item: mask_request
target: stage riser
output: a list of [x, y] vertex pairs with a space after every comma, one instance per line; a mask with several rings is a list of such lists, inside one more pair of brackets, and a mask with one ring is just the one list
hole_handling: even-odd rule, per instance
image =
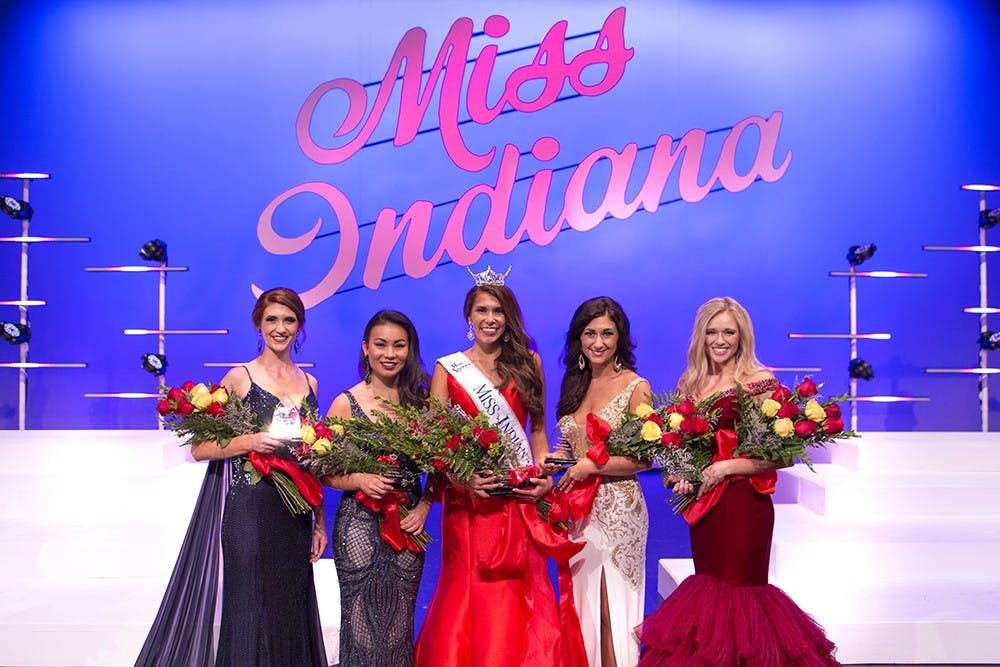
[[[206, 463], [195, 462], [171, 432], [150, 431], [44, 431], [4, 432], [0, 438], [0, 455], [9, 463], [0, 474], [0, 571], [8, 573], [0, 587], [0, 666], [47, 666], [112, 667], [133, 665], [159, 606], [205, 473]], [[339, 641], [339, 592], [334, 562], [326, 558], [314, 566], [320, 612], [330, 663], [337, 663]]]
[[[845, 543], [823, 542], [795, 542], [781, 541], [772, 546], [772, 576], [778, 578], [808, 578], [833, 570], [849, 571], [855, 579], [869, 581], [937, 579], [943, 574], [951, 580], [987, 580], [995, 576], [1000, 560], [1000, 542], [980, 543], [903, 543], [849, 542]], [[943, 563], [960, 563], [961, 567], [942, 573]]]

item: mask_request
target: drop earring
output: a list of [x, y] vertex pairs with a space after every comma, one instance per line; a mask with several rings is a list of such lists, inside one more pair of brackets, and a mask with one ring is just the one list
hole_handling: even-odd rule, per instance
[[363, 378], [365, 383], [370, 385], [372, 374], [372, 367], [368, 358], [367, 355], [363, 357]]
[[296, 334], [293, 345], [294, 352], [297, 354], [300, 352], [301, 347], [301, 343], [298, 334]]
[[258, 331], [257, 350], [260, 354], [263, 350], [263, 342], [262, 333], [259, 329]]
[[474, 330], [472, 325], [471, 320], [469, 320], [468, 325], [467, 337], [469, 341], [474, 341], [475, 337]]
[[585, 356], [581, 353], [578, 359], [578, 365], [577, 363], [578, 368], [581, 372], [585, 370], [586, 366], [586, 363]]
[[613, 366], [614, 370], [616, 373], [621, 371], [622, 367], [622, 363], [618, 356], [616, 355], [614, 359]]

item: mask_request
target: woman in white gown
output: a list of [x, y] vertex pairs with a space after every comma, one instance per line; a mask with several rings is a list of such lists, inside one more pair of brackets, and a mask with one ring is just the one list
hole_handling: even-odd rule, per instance
[[583, 498], [593, 497], [593, 505], [586, 516], [578, 508], [570, 522], [570, 539], [587, 542], [585, 547], [571, 562], [574, 596], [590, 666], [594, 667], [633, 667], [639, 660], [639, 643], [633, 632], [644, 616], [645, 552], [649, 516], [636, 473], [650, 466], [626, 457], [612, 456], [602, 464], [588, 458], [587, 415], [592, 412], [614, 427], [624, 415], [646, 400], [651, 388], [646, 380], [637, 375], [628, 320], [620, 306], [611, 298], [599, 297], [584, 302], [573, 315], [562, 358], [566, 368], [557, 409], [558, 424], [564, 441], [578, 461], [566, 470], [556, 489], [574, 499], [569, 504], [579, 507]]

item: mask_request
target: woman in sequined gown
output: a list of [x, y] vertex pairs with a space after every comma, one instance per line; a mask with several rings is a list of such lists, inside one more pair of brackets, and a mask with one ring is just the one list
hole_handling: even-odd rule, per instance
[[632, 629], [642, 621], [645, 583], [645, 548], [648, 530], [648, 513], [636, 472], [650, 467], [631, 458], [612, 456], [602, 465], [586, 457], [590, 444], [586, 432], [587, 414], [594, 413], [612, 426], [619, 424], [625, 414], [649, 398], [650, 385], [635, 373], [634, 345], [630, 338], [629, 321], [618, 303], [604, 296], [583, 302], [574, 314], [569, 327], [562, 360], [566, 368], [557, 409], [558, 425], [565, 444], [578, 462], [567, 469], [556, 486], [558, 492], [592, 494], [591, 484], [598, 485], [590, 513], [569, 523], [571, 539], [585, 542], [586, 546], [571, 562], [574, 595], [590, 666], [595, 667], [631, 667], [639, 660], [639, 645]]
[[[674, 490], [678, 493], [698, 493], [699, 501], [684, 513], [689, 522], [695, 574], [684, 580], [639, 629], [645, 648], [639, 665], [643, 667], [711, 665], [721, 667], [824, 667], [840, 664], [834, 659], [835, 648], [815, 621], [798, 607], [783, 591], [768, 583], [769, 556], [775, 511], [769, 494], [774, 491], [777, 464], [763, 460], [729, 456], [720, 449], [715, 460], [703, 473], [703, 481], [697, 492], [689, 482], [679, 481]], [[762, 369], [755, 356], [752, 323], [745, 309], [733, 299], [723, 297], [709, 300], [698, 309], [688, 354], [688, 366], [678, 382], [680, 392], [697, 400], [722, 392], [714, 407], [721, 411], [716, 427], [720, 431], [733, 428], [738, 413], [733, 390], [738, 383], [756, 397], [772, 391], [779, 385], [770, 372]]]
[[[534, 502], [551, 488], [550, 476], [531, 476], [526, 488], [515, 489], [511, 496], [489, 496], [486, 491], [502, 486], [499, 476], [479, 477], [466, 488], [451, 479], [442, 483], [442, 564], [435, 592], [417, 642], [416, 667], [585, 667], [586, 661], [569, 587], [568, 560], [579, 548], [555, 533], [537, 514]], [[541, 364], [522, 325], [521, 312], [512, 291], [488, 271], [477, 276], [477, 285], [467, 293], [464, 306], [472, 347], [437, 360], [430, 389], [434, 398], [461, 407], [468, 415], [484, 411], [495, 426], [515, 441], [520, 464], [529, 465], [549, 453], [544, 420], [544, 390]], [[547, 556], [559, 563], [561, 596], [558, 606], [547, 570]]]
[[[311, 515], [291, 515], [268, 476], [252, 484], [247, 469], [249, 452], [272, 454], [282, 443], [265, 432], [237, 436], [224, 448], [213, 440], [194, 444], [191, 452], [197, 460], [231, 459], [231, 478], [222, 521], [223, 580], [222, 612], [216, 663], [218, 667], [250, 667], [323, 666], [327, 664], [314, 588], [312, 565], [321, 555], [327, 543], [321, 503]], [[231, 369], [219, 383], [246, 400], [264, 426], [270, 423], [276, 405], [317, 407], [315, 379], [292, 363], [291, 352], [305, 323], [305, 309], [299, 296], [289, 289], [275, 288], [261, 294], [251, 314], [262, 341], [262, 353], [248, 364]]]
[[[400, 491], [410, 512], [398, 522], [403, 531], [415, 534], [422, 530], [432, 499], [421, 495], [419, 469], [406, 457], [395, 457], [401, 473], [395, 478], [363, 473], [326, 477], [324, 483], [343, 491], [337, 512], [333, 532], [333, 548], [341, 595], [340, 667], [413, 667], [415, 603], [424, 562], [424, 552], [405, 547], [397, 550], [381, 536], [380, 514], [362, 504], [359, 493], [376, 500], [390, 497], [394, 490]], [[370, 419], [375, 413], [387, 411], [386, 400], [393, 404], [423, 406], [427, 400], [427, 376], [421, 363], [417, 333], [410, 319], [396, 311], [384, 310], [375, 314], [365, 327], [361, 350], [360, 367], [363, 380], [335, 398], [327, 415], [333, 417]]]

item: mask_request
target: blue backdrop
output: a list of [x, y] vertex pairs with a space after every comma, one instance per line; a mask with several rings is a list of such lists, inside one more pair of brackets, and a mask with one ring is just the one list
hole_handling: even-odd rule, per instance
[[[860, 281], [860, 331], [893, 333], [891, 341], [861, 341], [860, 353], [876, 371], [861, 393], [928, 396], [931, 402], [859, 406], [862, 430], [974, 430], [980, 428], [975, 376], [927, 375], [923, 368], [975, 366], [979, 320], [960, 309], [978, 304], [976, 256], [925, 252], [920, 246], [976, 243], [978, 195], [959, 189], [964, 182], [1000, 183], [995, 37], [1000, 21], [995, 3], [933, 1], [759, 2], [671, 0], [627, 3], [622, 19], [616, 2], [282, 2], [53, 0], [0, 3], [3, 102], [0, 106], [0, 171], [48, 171], [54, 176], [31, 187], [34, 234], [93, 237], [90, 244], [38, 244], [31, 249], [30, 295], [49, 304], [32, 310], [30, 361], [87, 362], [88, 368], [29, 371], [28, 428], [152, 428], [153, 401], [83, 398], [85, 392], [151, 391], [156, 384], [138, 363], [156, 339], [122, 334], [125, 328], [156, 328], [156, 276], [86, 273], [84, 267], [140, 263], [136, 250], [153, 237], [168, 242], [170, 263], [191, 269], [168, 277], [167, 328], [228, 328], [227, 336], [174, 336], [167, 341], [168, 382], [219, 378], [224, 370], [203, 368], [203, 362], [247, 360], [255, 355], [252, 287], [288, 286], [313, 296], [301, 361], [314, 362], [323, 405], [355, 380], [362, 324], [380, 307], [408, 312], [419, 329], [426, 362], [466, 345], [461, 299], [471, 282], [462, 263], [506, 268], [545, 363], [552, 405], [562, 371], [557, 361], [572, 310], [586, 298], [606, 293], [621, 302], [633, 321], [640, 370], [658, 390], [672, 387], [681, 370], [695, 308], [712, 295], [732, 295], [754, 315], [761, 361], [774, 366], [819, 366], [828, 393], [847, 389], [847, 342], [788, 340], [788, 332], [836, 333], [848, 331], [848, 284], [827, 272], [846, 269], [847, 247], [874, 241], [879, 251], [863, 268], [926, 271], [928, 279]], [[537, 237], [476, 257], [457, 251], [456, 238], [474, 248], [486, 228], [513, 236], [526, 213], [563, 231], [541, 243]], [[411, 253], [373, 233], [382, 210], [385, 224], [407, 210], [429, 212], [425, 247], [410, 222]], [[328, 163], [316, 159], [357, 137], [385, 79], [386, 108], [363, 148]], [[421, 117], [396, 78], [422, 52], [427, 112]], [[19, 245], [0, 243], [0, 300], [17, 298]], [[0, 368], [0, 429], [17, 426], [17, 371]], [[640, 208], [599, 219], [612, 199], [639, 197], [650, 173], [668, 180]], [[357, 106], [359, 128], [332, 136], [350, 110], [348, 95], [322, 86], [339, 78], [347, 91], [366, 90], [368, 112]], [[489, 118], [475, 103], [499, 104], [510, 78], [531, 74], [568, 78], [524, 81], [504, 113]], [[663, 134], [687, 142], [675, 165], [651, 159]], [[387, 254], [383, 280], [376, 290], [364, 285], [366, 265], [379, 266], [378, 253]], [[502, 177], [517, 179], [503, 196], [472, 195]], [[453, 142], [457, 132], [473, 154], [496, 153], [472, 166]], [[424, 46], [392, 65], [405, 34], [418, 47], [424, 30]], [[322, 221], [294, 253], [274, 254], [283, 239], [306, 236]], [[434, 68], [443, 43], [451, 40], [451, 69]], [[327, 297], [319, 287], [334, 266], [342, 274]], [[348, 208], [359, 224], [356, 256], [352, 256]], [[19, 181], [0, 181], [0, 193], [21, 197]], [[632, 143], [637, 147], [634, 166], [614, 157]], [[447, 240], [440, 266], [419, 268]], [[714, 169], [727, 163], [734, 179], [712, 179]], [[17, 349], [3, 343], [0, 361], [16, 361]], [[17, 235], [17, 222], [2, 219], [1, 235]], [[0, 305], [0, 320], [16, 319], [16, 308]], [[706, 131], [704, 154], [697, 159], [698, 130]], [[453, 213], [459, 200], [471, 202], [464, 216]], [[409, 138], [396, 122], [420, 130]], [[579, 206], [597, 217], [585, 225]]]

